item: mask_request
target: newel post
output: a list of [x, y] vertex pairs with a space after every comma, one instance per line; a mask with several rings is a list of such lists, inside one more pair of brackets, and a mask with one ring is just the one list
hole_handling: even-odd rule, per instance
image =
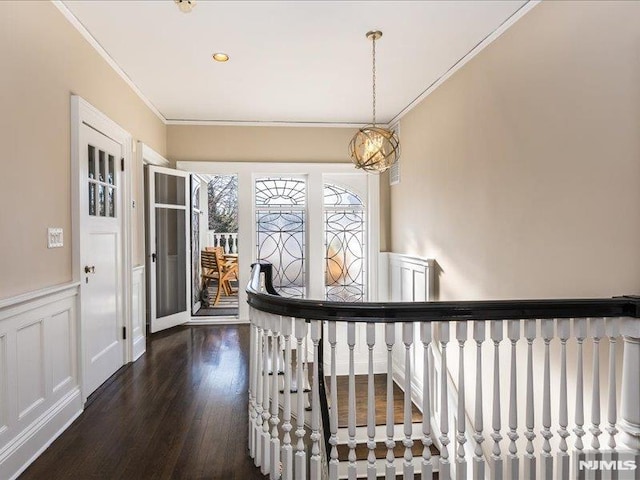
[[623, 445], [637, 452], [640, 452], [640, 408], [637, 407], [640, 403], [640, 318], [621, 318], [620, 333], [623, 339], [623, 359], [621, 389], [621, 403], [619, 424], [620, 428], [620, 440]]

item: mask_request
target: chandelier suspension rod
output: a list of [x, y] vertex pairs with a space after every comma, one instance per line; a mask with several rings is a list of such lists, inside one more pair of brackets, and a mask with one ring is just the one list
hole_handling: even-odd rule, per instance
[[373, 126], [377, 125], [376, 124], [376, 35], [372, 35], [372, 54], [373, 58], [372, 65], [372, 70], [373, 102], [372, 101], [373, 108]]

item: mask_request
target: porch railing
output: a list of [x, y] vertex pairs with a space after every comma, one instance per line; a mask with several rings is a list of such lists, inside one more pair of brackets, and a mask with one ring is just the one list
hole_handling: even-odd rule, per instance
[[[270, 264], [256, 264], [247, 290], [251, 313], [249, 416], [249, 451], [257, 466], [272, 479], [370, 478], [401, 478], [444, 479], [558, 478], [638, 478], [640, 444], [640, 300], [637, 296], [607, 299], [385, 303], [341, 303], [278, 297], [271, 285]], [[356, 428], [355, 348], [360, 338], [366, 344], [367, 408], [367, 429]], [[373, 376], [375, 366], [386, 365], [386, 425], [376, 426]], [[394, 347], [400, 349], [405, 360], [398, 378], [404, 392], [402, 425], [395, 425], [393, 387]], [[337, 369], [344, 351], [348, 370], [348, 403], [338, 404]], [[355, 450], [359, 442], [367, 444], [366, 472], [358, 463]], [[412, 420], [412, 401], [422, 410], [422, 422], [417, 426]], [[304, 392], [306, 364], [312, 369], [309, 399]], [[341, 463], [337, 448], [342, 441], [349, 449], [348, 460]], [[348, 427], [338, 428], [339, 410], [348, 410]], [[380, 441], [386, 446], [386, 457], [378, 461], [375, 450]], [[324, 393], [324, 365], [328, 365], [329, 400]], [[422, 444], [421, 454], [414, 456], [414, 443]], [[402, 457], [396, 460], [396, 446], [402, 444]], [[323, 344], [328, 344], [329, 360], [323, 357]], [[306, 338], [312, 343], [305, 362]], [[292, 350], [296, 351], [297, 362], [292, 363]], [[432, 445], [440, 452], [434, 456]]]
[[208, 235], [207, 242], [208, 246], [216, 247], [221, 246], [226, 254], [238, 254], [238, 233], [208, 231]]

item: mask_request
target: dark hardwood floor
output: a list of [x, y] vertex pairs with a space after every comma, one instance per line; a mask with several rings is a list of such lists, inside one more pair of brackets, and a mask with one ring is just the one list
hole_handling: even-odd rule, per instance
[[125, 479], [129, 480], [164, 479], [264, 479], [247, 454], [247, 401], [249, 326], [195, 327], [179, 327], [151, 336], [147, 345], [147, 353], [135, 363], [120, 370], [92, 396], [81, 416], [24, 472], [20, 479]]
[[[356, 426], [367, 426], [368, 385], [368, 375], [355, 375], [355, 384]], [[386, 425], [386, 388], [387, 374], [374, 374], [375, 413], [376, 425]], [[348, 376], [337, 376], [338, 427], [348, 427]], [[394, 410], [394, 420], [396, 424], [402, 424], [404, 419], [404, 393], [394, 381], [393, 388]], [[422, 416], [416, 405], [412, 401], [412, 422], [422, 422]], [[325, 384], [330, 397], [330, 377], [326, 377]]]

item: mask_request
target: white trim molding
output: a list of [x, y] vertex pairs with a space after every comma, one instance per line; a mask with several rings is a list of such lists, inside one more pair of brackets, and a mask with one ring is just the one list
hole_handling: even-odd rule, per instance
[[132, 318], [131, 322], [132, 328], [131, 332], [132, 350], [132, 361], [136, 360], [145, 353], [146, 349], [146, 293], [145, 270], [145, 266], [141, 265], [133, 268], [132, 277], [132, 310], [131, 308]]
[[[337, 128], [349, 128], [358, 129], [368, 125], [364, 123], [326, 122], [288, 121], [254, 121], [232, 120], [189, 120], [171, 119], [166, 121], [166, 125], [201, 126], [236, 126], [259, 127], [314, 127]], [[384, 126], [382, 123], [377, 125]]]
[[167, 159], [150, 147], [142, 142], [138, 141], [137, 146], [137, 152], [139, 159], [140, 165], [151, 165], [163, 167], [170, 167], [171, 164], [169, 160]]
[[[82, 279], [81, 248], [81, 197], [80, 186], [85, 181], [79, 178], [80, 152], [83, 147], [81, 143], [81, 131], [83, 124], [101, 133], [120, 145], [122, 158], [124, 163], [124, 170], [121, 174], [123, 190], [123, 210], [121, 230], [122, 263], [121, 267], [122, 277], [118, 279], [123, 301], [121, 326], [125, 327], [127, 332], [132, 332], [132, 284], [133, 280], [132, 253], [132, 215], [134, 215], [132, 204], [132, 178], [134, 171], [133, 153], [134, 143], [131, 134], [95, 107], [78, 95], [71, 95], [71, 175], [72, 235], [72, 269], [74, 281], [78, 282]], [[133, 361], [133, 338], [130, 334], [125, 342], [123, 364]], [[80, 291], [78, 296], [80, 324], [82, 326], [82, 295]], [[79, 351], [84, 352], [82, 328], [78, 336]], [[83, 401], [86, 401], [86, 382], [82, 380], [83, 394]], [[81, 376], [84, 380], [84, 366], [81, 361]]]
[[16, 479], [73, 421], [83, 411], [79, 381], [79, 361], [77, 345], [77, 306], [78, 284], [74, 282], [5, 299], [0, 307], [0, 479]]

